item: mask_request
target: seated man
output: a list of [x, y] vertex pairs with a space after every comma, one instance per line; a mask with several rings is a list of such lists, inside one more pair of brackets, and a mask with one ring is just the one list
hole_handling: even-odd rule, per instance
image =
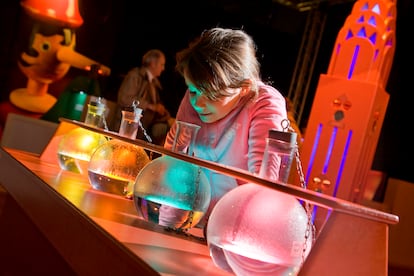
[[[159, 93], [163, 89], [158, 79], [165, 68], [165, 56], [161, 50], [153, 49], [145, 53], [142, 59], [141, 67], [136, 67], [130, 70], [121, 84], [118, 94], [118, 105], [119, 109], [118, 116], [120, 116], [120, 110], [131, 108], [135, 100], [138, 102], [138, 107], [143, 110], [141, 121], [143, 127], [145, 131], [139, 130], [137, 138], [149, 141], [158, 145], [163, 145], [167, 133], [173, 120], [170, 115], [169, 111], [165, 107], [161, 101]], [[114, 129], [119, 128], [119, 120], [117, 120], [118, 124]], [[147, 133], [150, 137], [150, 140], [145, 134]]]

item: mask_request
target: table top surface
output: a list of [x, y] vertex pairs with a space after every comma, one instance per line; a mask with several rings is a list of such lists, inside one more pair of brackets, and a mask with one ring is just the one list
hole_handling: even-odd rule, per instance
[[67, 200], [69, 204], [74, 206], [117, 240], [138, 256], [159, 273], [165, 275], [193, 275], [196, 270], [198, 275], [230, 275], [229, 273], [216, 267], [210, 257], [208, 248], [202, 234], [202, 229], [191, 229], [186, 235], [169, 231], [160, 226], [144, 221], [138, 214], [134, 205], [133, 200], [120, 196], [99, 191], [93, 189], [89, 182], [87, 175], [61, 170], [58, 164], [44, 162], [37, 155], [7, 148], [7, 152]]
[[[77, 239], [76, 235], [68, 236], [70, 240], [61, 242], [61, 231], [69, 231], [75, 230], [77, 235], [84, 235], [84, 228], [91, 232], [82, 240], [94, 239], [90, 244], [89, 254], [107, 248], [115, 248], [112, 257], [120, 253], [128, 259], [125, 263], [130, 265], [133, 272], [137, 268], [141, 271], [151, 271], [164, 275], [201, 275], [232, 275], [215, 266], [209, 254], [209, 250], [202, 233], [202, 229], [191, 229], [187, 234], [169, 231], [158, 225], [147, 222], [140, 217], [135, 207], [133, 200], [120, 196], [95, 190], [91, 186], [87, 175], [62, 170], [58, 165], [56, 152], [58, 138], [62, 133], [59, 129], [41, 156], [23, 151], [0, 147], [0, 165], [1, 184], [6, 183], [6, 189], [26, 211], [42, 225], [44, 234], [69, 251], [66, 256], [71, 257], [71, 241]], [[110, 137], [127, 141], [160, 154], [165, 154], [241, 179], [273, 188], [318, 205], [340, 214], [350, 215], [383, 225], [398, 223], [398, 216], [346, 201], [296, 187], [292, 185], [281, 185], [242, 171], [200, 159], [168, 151], [161, 147], [138, 141], [131, 141], [114, 133], [92, 129]], [[62, 230], [68, 217], [77, 225], [68, 230]], [[65, 219], [58, 218], [60, 223], [50, 224], [50, 220], [54, 219], [64, 213]], [[104, 238], [108, 245], [100, 246], [100, 238]], [[76, 126], [89, 127], [79, 123], [72, 123]], [[118, 264], [118, 269], [124, 267]], [[96, 239], [95, 234], [101, 237]]]

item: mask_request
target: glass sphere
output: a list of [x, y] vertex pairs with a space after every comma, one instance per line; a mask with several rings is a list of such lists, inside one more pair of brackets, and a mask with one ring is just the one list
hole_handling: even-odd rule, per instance
[[97, 147], [107, 142], [107, 138], [103, 135], [98, 133], [81, 128], [75, 128], [70, 131], [64, 135], [59, 143], [57, 152], [58, 156], [58, 162], [60, 167], [65, 170], [80, 173], [86, 173], [88, 168], [88, 163], [93, 153]]
[[167, 227], [174, 228], [178, 230], [187, 230], [195, 226], [201, 219], [207, 210], [210, 203], [211, 195], [210, 184], [205, 174], [199, 166], [164, 155], [153, 160], [144, 167], [138, 175], [134, 187], [134, 202], [137, 210], [145, 220]]
[[[208, 222], [206, 232], [207, 243], [214, 263], [221, 268], [239, 275], [296, 275], [302, 262], [302, 257], [307, 255], [311, 248], [313, 238], [307, 214], [304, 208], [295, 197], [255, 184], [249, 183], [237, 187], [230, 191], [221, 198], [213, 209]], [[306, 237], [307, 233], [311, 237]]]
[[121, 195], [132, 198], [133, 191], [133, 187], [135, 183], [135, 179], [139, 172], [150, 160], [144, 149], [138, 146], [129, 143], [114, 139], [113, 139], [97, 148], [91, 157], [88, 168], [88, 175], [89, 181], [93, 188], [97, 190], [114, 194]]

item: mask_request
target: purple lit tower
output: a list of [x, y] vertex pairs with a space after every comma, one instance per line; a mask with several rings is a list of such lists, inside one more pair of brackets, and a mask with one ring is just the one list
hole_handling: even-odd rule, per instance
[[322, 193], [354, 202], [360, 203], [364, 196], [367, 179], [372, 163], [389, 100], [389, 95], [385, 90], [393, 60], [395, 45], [396, 2], [391, 0], [357, 0], [354, 5], [351, 13], [347, 18], [337, 37], [327, 73], [320, 76], [306, 131], [305, 138], [301, 153], [306, 182], [308, 188]]

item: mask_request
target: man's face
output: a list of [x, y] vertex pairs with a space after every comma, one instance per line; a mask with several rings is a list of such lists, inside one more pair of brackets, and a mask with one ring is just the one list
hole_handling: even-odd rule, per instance
[[165, 69], [165, 64], [166, 62], [165, 57], [160, 57], [159, 59], [152, 62], [150, 67], [152, 75], [155, 77], [159, 77], [161, 74]]

